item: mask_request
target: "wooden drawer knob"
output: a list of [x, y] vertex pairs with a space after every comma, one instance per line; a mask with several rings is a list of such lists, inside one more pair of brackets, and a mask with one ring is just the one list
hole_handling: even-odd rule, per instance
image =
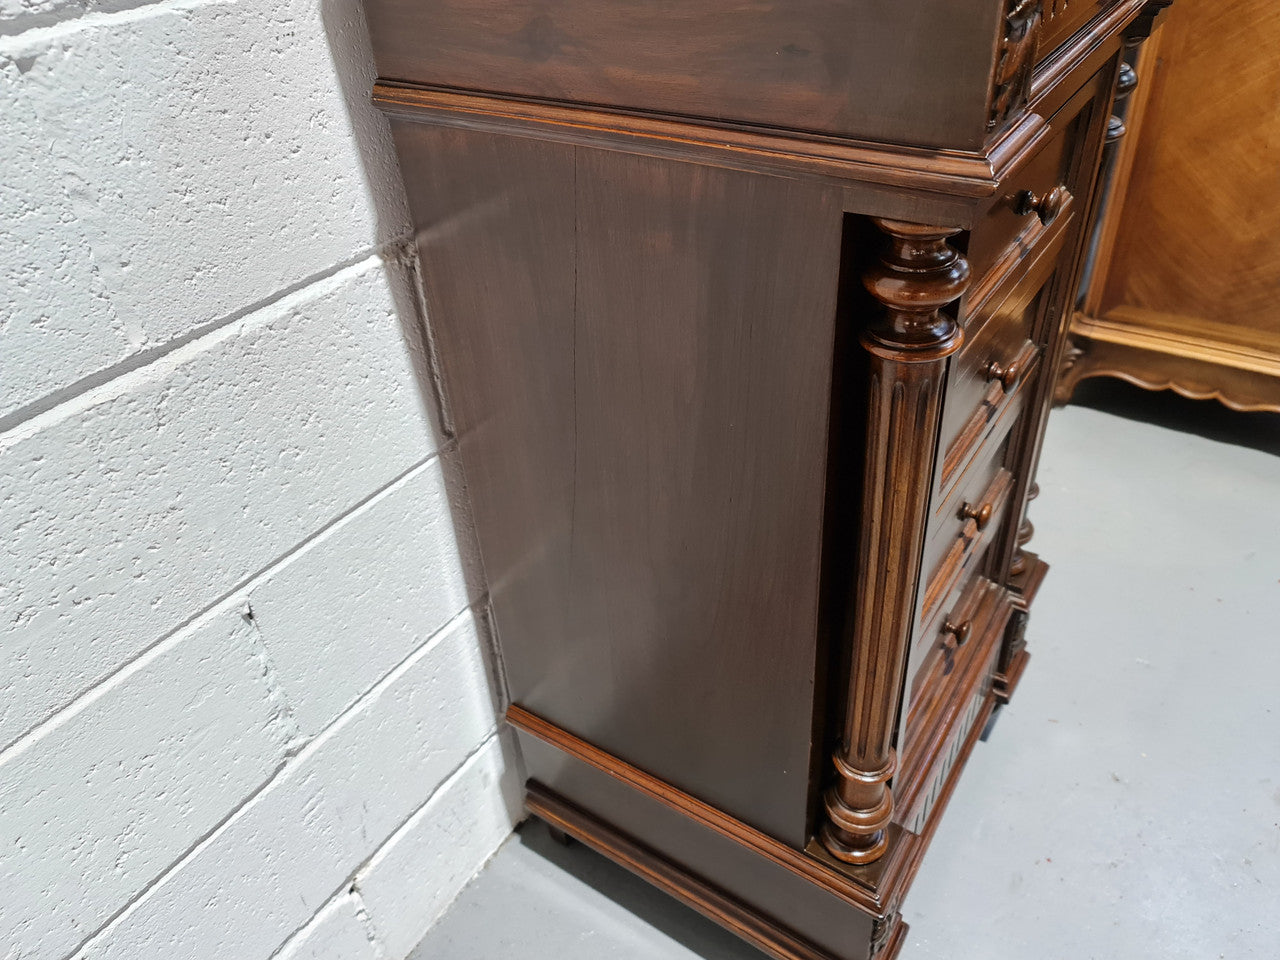
[[972, 628], [972, 621], [968, 619], [956, 624], [949, 617], [944, 620], [941, 630], [942, 634], [951, 638], [947, 642], [948, 646], [958, 647], [963, 645], [969, 638]]
[[1022, 376], [1024, 364], [1022, 357], [1018, 357], [1006, 366], [994, 360], [987, 364], [985, 371], [988, 382], [1000, 382], [1005, 392], [1011, 391], [1017, 384]]
[[992, 517], [994, 506], [992, 502], [987, 502], [978, 507], [965, 501], [961, 509], [961, 519], [973, 519], [979, 531], [985, 529]]
[[1020, 217], [1035, 212], [1043, 225], [1049, 225], [1058, 217], [1067, 204], [1069, 193], [1064, 186], [1057, 186], [1041, 197], [1029, 190], [1021, 190], [1014, 197], [1014, 210]]

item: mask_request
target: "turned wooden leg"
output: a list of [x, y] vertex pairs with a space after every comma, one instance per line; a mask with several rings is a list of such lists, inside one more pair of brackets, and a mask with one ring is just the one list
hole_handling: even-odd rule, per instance
[[[1016, 539], [1016, 550], [1010, 566], [1010, 574], [1015, 577], [1022, 575], [1026, 571], [1028, 564], [1028, 558], [1023, 548], [1034, 537], [1034, 526], [1025, 514], [1018, 529]], [[1029, 510], [1029, 504], [1040, 494], [1038, 483], [1033, 482], [1030, 487], [1026, 499]]]
[[818, 834], [832, 856], [854, 865], [875, 861], [885, 852], [893, 802], [888, 784], [897, 766], [892, 744], [913, 621], [919, 568], [932, 479], [933, 441], [937, 433], [946, 358], [960, 347], [963, 336], [955, 320], [940, 310], [963, 294], [969, 282], [968, 262], [946, 240], [959, 231], [877, 219], [876, 225], [888, 238], [887, 250], [863, 277], [864, 286], [884, 308], [860, 338], [870, 365], [867, 416], [867, 446], [857, 564], [858, 576], [849, 588], [854, 598], [853, 615], [841, 641], [848, 645], [851, 664], [841, 738], [833, 759], [836, 777], [824, 797], [825, 819]]
[[562, 846], [567, 847], [573, 845], [573, 838], [560, 828], [547, 823], [547, 831], [553, 841]]

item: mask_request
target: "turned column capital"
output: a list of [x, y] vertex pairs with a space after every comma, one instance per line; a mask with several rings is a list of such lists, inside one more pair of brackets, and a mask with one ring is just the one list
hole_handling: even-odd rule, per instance
[[960, 230], [886, 219], [874, 219], [874, 223], [886, 237], [884, 249], [863, 276], [864, 287], [885, 308], [865, 332], [864, 341], [870, 349], [881, 348], [903, 361], [936, 359], [958, 349], [962, 341], [962, 333], [956, 319], [940, 310], [963, 295], [970, 282], [969, 264], [958, 250], [946, 241]]

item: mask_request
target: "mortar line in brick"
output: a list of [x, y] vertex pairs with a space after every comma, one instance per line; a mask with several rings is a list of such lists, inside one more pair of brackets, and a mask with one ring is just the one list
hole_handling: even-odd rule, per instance
[[442, 447], [405, 470], [391, 481], [360, 500], [278, 556], [237, 582], [234, 586], [160, 637], [155, 642], [95, 681], [66, 703], [47, 714], [0, 748], [0, 767], [58, 726], [75, 716], [145, 665], [182, 640], [182, 635], [198, 623], [237, 605], [264, 580], [373, 503], [390, 494], [449, 451], [449, 447]]
[[166, 372], [202, 351], [221, 334], [230, 334], [237, 322], [252, 321], [254, 315], [283, 307], [289, 309], [310, 299], [304, 295], [311, 287], [323, 284], [348, 271], [359, 274], [400, 257], [407, 241], [400, 238], [362, 252], [329, 268], [310, 275], [268, 296], [195, 328], [162, 344], [134, 353], [120, 361], [51, 392], [0, 417], [0, 453], [9, 446], [65, 418], [121, 395], [131, 384], [119, 384], [128, 375], [170, 360], [163, 368]]
[[[509, 729], [503, 720], [459, 763], [422, 804], [418, 806], [356, 870], [349, 879], [349, 890], [359, 895], [362, 876], [379, 856], [399, 841], [417, 816], [447, 790], [454, 786], [478, 760], [479, 756], [496, 742], [501, 753], [504, 730]], [[480, 873], [500, 848], [510, 837], [510, 832], [489, 855], [477, 865], [463, 885], [442, 908], [437, 918], [445, 913], [467, 885]], [[505, 741], [515, 751], [519, 750], [518, 740], [513, 735]], [[522, 763], [517, 763], [517, 772], [520, 784], [524, 783], [525, 778]]]
[[381, 943], [377, 940], [362, 897], [348, 884], [339, 889], [328, 899], [300, 926], [289, 934], [284, 940], [269, 956], [266, 960], [273, 960], [291, 948], [301, 935], [327, 910], [346, 899], [351, 901], [353, 910], [368, 942], [372, 945], [377, 960], [390, 960]]
[[[295, 757], [283, 759], [261, 785], [254, 790], [211, 828], [197, 839], [154, 879], [76, 945], [66, 956], [65, 960], [76, 960], [91, 943], [108, 932], [188, 862], [193, 859], [235, 820], [239, 818], [292, 769], [303, 763], [311, 753], [320, 749], [363, 709], [366, 704], [372, 702], [413, 667], [418, 660], [427, 656], [472, 609], [469, 605], [444, 624], [396, 668], [363, 693], [341, 714], [301, 749]], [[438, 794], [441, 785], [448, 782], [478, 752], [474, 750], [432, 790], [430, 797]], [[335, 888], [335, 893], [352, 884], [356, 872], [367, 863], [367, 858]], [[493, 739], [499, 729], [496, 723], [483, 735], [482, 745]], [[395, 836], [407, 819], [389, 832], [388, 838]], [[300, 930], [300, 926], [286, 936], [286, 941]], [[415, 814], [429, 800], [415, 808]]]
[[252, 607], [252, 596], [245, 596], [242, 615], [250, 627], [252, 638], [251, 642], [253, 655], [261, 666], [263, 680], [268, 689], [268, 698], [276, 715], [287, 726], [288, 734], [285, 750], [285, 760], [296, 755], [305, 744], [305, 738], [290, 699], [278, 675], [278, 670], [266, 643]]
[[[483, 738], [437, 785], [426, 799], [409, 813], [387, 836], [342, 882], [314, 914], [288, 933], [279, 946], [268, 956], [267, 960], [274, 960], [326, 907], [345, 893], [359, 898], [360, 906], [365, 907], [359, 887], [360, 876], [378, 855], [397, 841], [415, 817], [426, 807], [464, 775], [467, 769], [486, 748], [501, 736], [501, 728], [495, 725], [488, 730]], [[385, 954], [371, 917], [365, 912], [372, 935], [369, 939]]]
[[[84, 6], [69, 5], [49, 12], [20, 15], [7, 23], [0, 23], [0, 38], [18, 38], [35, 33], [40, 30], [52, 31], [52, 28], [79, 22], [96, 14], [103, 16], [103, 12], [89, 10]], [[176, 4], [172, 2], [166, 3], [162, 0], [118, 0], [119, 5], [110, 14], [132, 12], [142, 7], [163, 5], [171, 10]], [[90, 28], [101, 21], [95, 20], [89, 23]], [[65, 35], [66, 31], [62, 31], [57, 35]]]
[[[172, 12], [182, 12], [203, 7], [234, 2], [234, 0], [139, 0], [109, 11], [83, 11], [77, 16], [63, 17], [51, 22], [37, 14], [32, 19], [38, 18], [44, 21], [10, 32], [0, 29], [0, 56], [4, 56], [20, 44], [47, 43], [91, 29], [127, 24]], [[14, 22], [20, 24], [25, 20], [30, 23], [30, 19], [23, 17]]]
[[353, 907], [365, 933], [366, 937], [372, 948], [375, 956], [379, 960], [385, 960], [389, 957], [389, 953], [382, 942], [362, 895], [353, 882], [346, 887], [347, 893], [353, 900]]
[[470, 750], [466, 755], [437, 785], [426, 799], [416, 807], [388, 834], [387, 838], [360, 863], [351, 873], [346, 882], [355, 890], [359, 890], [361, 876], [381, 853], [398, 841], [409, 825], [418, 814], [462, 778], [466, 771], [489, 746], [501, 737], [502, 726], [496, 724], [486, 732], [483, 739]]

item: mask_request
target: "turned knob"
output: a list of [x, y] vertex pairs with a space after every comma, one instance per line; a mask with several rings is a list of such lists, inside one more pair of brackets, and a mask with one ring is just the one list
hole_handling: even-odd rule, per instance
[[1017, 384], [1023, 372], [1023, 364], [1020, 357], [1011, 362], [1006, 366], [994, 360], [988, 363], [985, 369], [986, 377], [989, 382], [1000, 382], [1005, 392], [1011, 391]]
[[987, 502], [978, 507], [966, 502], [961, 507], [961, 518], [966, 519], [973, 519], [979, 530], [985, 529], [993, 515], [993, 502]]
[[1062, 186], [1057, 186], [1044, 195], [1038, 195], [1029, 190], [1021, 190], [1014, 197], [1014, 210], [1020, 217], [1035, 212], [1042, 224], [1048, 225], [1054, 221], [1066, 206], [1070, 193]]
[[962, 646], [969, 638], [972, 628], [972, 621], [967, 619], [956, 625], [949, 617], [944, 620], [941, 631], [945, 635], [949, 635], [954, 639], [947, 644], [956, 647]]

